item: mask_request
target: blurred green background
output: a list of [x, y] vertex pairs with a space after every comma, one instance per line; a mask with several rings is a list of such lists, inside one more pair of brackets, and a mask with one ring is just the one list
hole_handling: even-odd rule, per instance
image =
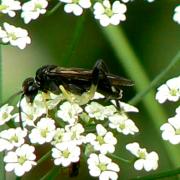
[[[79, 67], [91, 69], [97, 59], [103, 59], [109, 67], [110, 72], [129, 78], [127, 72], [118, 61], [114, 52], [105, 35], [103, 34], [98, 22], [95, 21], [90, 11], [85, 13], [83, 28], [75, 48], [73, 49], [71, 58], [67, 58], [67, 53], [71, 47], [72, 41], [77, 25], [82, 19], [82, 17], [76, 17], [70, 14], [65, 14], [62, 5], [55, 13], [49, 16], [41, 16], [38, 20], [34, 21], [27, 25], [23, 24], [22, 20], [18, 17], [15, 19], [3, 19], [13, 25], [23, 27], [29, 31], [32, 42], [25, 50], [20, 50], [16, 47], [2, 46], [3, 66], [3, 100], [5, 100], [14, 93], [20, 90], [23, 80], [30, 76], [34, 76], [37, 69], [41, 66], [47, 64], [55, 64], [66, 67]], [[180, 25], [176, 24], [172, 19], [174, 8], [178, 5], [179, 1], [171, 0], [157, 0], [153, 3], [148, 3], [142, 0], [136, 0], [128, 5], [127, 20], [118, 26], [124, 30], [129, 42], [148, 76], [152, 80], [165, 68], [180, 49]], [[119, 143], [116, 150], [116, 154], [128, 159], [132, 157], [125, 149], [125, 144], [135, 141], [140, 142], [141, 146], [147, 148], [148, 152], [154, 150], [158, 152], [160, 157], [160, 161], [159, 172], [165, 170], [172, 169], [173, 167], [163, 146], [160, 132], [156, 131], [142, 103], [138, 103], [139, 113], [131, 116], [134, 120], [140, 130], [139, 134], [135, 136], [119, 136]], [[133, 165], [126, 164], [122, 162], [119, 162], [121, 170], [119, 178], [124, 180], [148, 173], [142, 171], [140, 172], [133, 170]], [[50, 162], [45, 162], [44, 165], [36, 168], [29, 175], [32, 179], [40, 179], [43, 174], [47, 172], [48, 166], [50, 166]], [[175, 115], [174, 111], [177, 104], [169, 103], [161, 105], [168, 117]], [[88, 174], [86, 163], [81, 163], [79, 176], [75, 179], [93, 179]], [[123, 101], [129, 101], [136, 93], [134, 88], [124, 89]], [[178, 75], [180, 70], [180, 66], [176, 66], [164, 80], [163, 82], [170, 78]], [[69, 179], [65, 172], [62, 179]], [[169, 179], [178, 179], [178, 177], [172, 177]], [[180, 147], [176, 145], [174, 148], [179, 149]], [[180, 155], [178, 161], [180, 166]], [[24, 179], [28, 179], [28, 174], [27, 175]], [[164, 118], [164, 122], [168, 121]], [[47, 147], [43, 147], [42, 150]]]

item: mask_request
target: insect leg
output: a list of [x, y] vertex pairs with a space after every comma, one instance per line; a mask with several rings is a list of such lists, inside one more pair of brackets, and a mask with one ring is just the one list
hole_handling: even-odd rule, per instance
[[[110, 92], [108, 93], [112, 95], [106, 98], [111, 99], [115, 99], [117, 107], [120, 108], [120, 106], [119, 99], [120, 99], [122, 95], [122, 91], [121, 90], [116, 88], [113, 86], [112, 85], [111, 81], [109, 80], [107, 76], [108, 72], [109, 72], [107, 67], [103, 60], [98, 60], [95, 65], [93, 69], [92, 76], [92, 83], [97, 86], [99, 85], [99, 88], [105, 88], [107, 92]], [[101, 87], [102, 86], [104, 87]]]
[[68, 101], [78, 103], [79, 105], [83, 105], [88, 103], [90, 99], [91, 100], [93, 98], [95, 93], [97, 89], [98, 83], [101, 75], [102, 73], [104, 77], [105, 76], [104, 73], [105, 69], [104, 71], [105, 68], [107, 72], [107, 68], [106, 66], [102, 60], [98, 60], [100, 61], [97, 61], [93, 69], [92, 74], [92, 82], [90, 87], [88, 91], [84, 92], [80, 95], [74, 94], [65, 89], [63, 85], [60, 85], [59, 87], [61, 91], [65, 97]]
[[19, 121], [21, 129], [23, 129], [22, 115], [22, 111], [21, 102], [24, 96], [24, 94], [22, 94], [20, 98], [19, 105]]
[[59, 87], [64, 96], [68, 101], [72, 103], [76, 103], [80, 105], [83, 105], [88, 103], [91, 98], [92, 100], [92, 96], [93, 98], [95, 91], [96, 93], [96, 87], [98, 86], [91, 85], [90, 89], [86, 92], [85, 92], [80, 95], [74, 94], [65, 89], [64, 86], [60, 85]]

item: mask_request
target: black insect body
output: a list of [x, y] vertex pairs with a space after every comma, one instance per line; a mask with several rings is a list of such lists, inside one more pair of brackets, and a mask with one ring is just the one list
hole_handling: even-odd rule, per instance
[[99, 92], [104, 95], [108, 99], [112, 99], [119, 100], [121, 97], [121, 86], [132, 86], [133, 82], [129, 80], [113, 74], [110, 74], [105, 64], [102, 60], [98, 60], [94, 66], [92, 70], [87, 70], [79, 68], [65, 68], [53, 65], [49, 65], [43, 66], [37, 70], [35, 78], [30, 77], [26, 79], [23, 83], [23, 96], [25, 96], [29, 102], [33, 102], [34, 99], [38, 92], [38, 91], [47, 92], [49, 91], [55, 94], [59, 94], [62, 92], [66, 99], [71, 101], [71, 95], [77, 96], [75, 98], [80, 105], [85, 104], [93, 97], [95, 92]]
[[113, 74], [110, 74], [103, 60], [98, 60], [94, 66], [92, 70], [87, 70], [80, 68], [65, 68], [53, 65], [49, 65], [43, 66], [37, 70], [35, 78], [30, 77], [25, 80], [22, 85], [22, 94], [20, 99], [19, 110], [20, 127], [23, 128], [22, 123], [22, 119], [21, 114], [22, 110], [21, 107], [21, 101], [24, 96], [28, 102], [32, 103], [39, 91], [45, 92], [45, 93], [49, 91], [55, 94], [63, 94], [66, 100], [77, 103], [81, 105], [87, 104], [93, 97], [96, 91], [104, 95], [106, 99], [113, 99], [116, 101], [116, 105], [120, 108], [119, 100], [122, 96], [122, 92], [121, 87], [124, 86], [130, 86], [134, 85], [132, 81]]

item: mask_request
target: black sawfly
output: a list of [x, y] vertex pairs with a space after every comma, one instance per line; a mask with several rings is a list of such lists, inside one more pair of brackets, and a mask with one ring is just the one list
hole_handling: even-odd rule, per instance
[[[41, 91], [46, 93], [49, 91], [55, 94], [63, 93], [63, 94], [67, 100], [71, 101], [71, 94], [76, 96], [75, 100], [81, 105], [86, 104], [94, 95], [96, 91], [104, 95], [106, 99], [114, 99], [120, 109], [119, 100], [122, 96], [122, 89], [121, 91], [122, 86], [132, 86], [133, 82], [132, 81], [122, 77], [109, 73], [108, 69], [103, 60], [98, 60], [95, 64], [92, 70], [88, 70], [80, 68], [65, 68], [54, 65], [46, 65], [39, 68], [36, 72], [36, 76], [25, 79], [22, 85], [22, 94], [20, 100], [20, 104], [23, 97], [25, 96], [28, 102], [32, 103], [34, 99], [40, 90]], [[20, 127], [22, 127], [21, 109], [21, 105], [19, 104]]]

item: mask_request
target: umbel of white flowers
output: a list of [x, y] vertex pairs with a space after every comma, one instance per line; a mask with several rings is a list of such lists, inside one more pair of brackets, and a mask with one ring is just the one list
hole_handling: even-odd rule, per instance
[[[157, 101], [160, 103], [164, 103], [167, 101], [175, 102], [179, 102], [180, 96], [180, 76], [168, 80], [165, 84], [164, 84], [159, 87], [156, 96]], [[168, 141], [172, 144], [180, 144], [180, 107], [179, 105], [176, 109], [176, 114], [175, 116], [168, 119], [168, 122], [163, 124], [160, 128], [160, 129], [162, 132], [162, 137], [163, 139]]]
[[[39, 92], [32, 103], [28, 103], [24, 97], [21, 102], [22, 111], [21, 115], [24, 128], [16, 127], [7, 129], [0, 132], [0, 151], [5, 151], [6, 153], [4, 159], [6, 172], [13, 171], [18, 176], [22, 176], [37, 164], [36, 155], [36, 145], [50, 144], [51, 148], [54, 165], [59, 166], [68, 167], [73, 163], [80, 162], [82, 155], [86, 157], [90, 176], [97, 177], [102, 180], [106, 177], [106, 179], [118, 179], [118, 174], [120, 170], [119, 165], [113, 162], [109, 155], [115, 152], [117, 142], [117, 138], [113, 134], [112, 130], [125, 135], [134, 135], [139, 131], [134, 122], [128, 117], [128, 113], [133, 112], [138, 112], [138, 109], [128, 104], [121, 102], [121, 109], [119, 109], [111, 102], [105, 106], [99, 103], [98, 104], [98, 99], [105, 97], [97, 92], [93, 99], [88, 104], [80, 106], [79, 104], [67, 101], [63, 94], [57, 95], [50, 93], [44, 94], [46, 93]], [[0, 108], [0, 125], [13, 121], [19, 124], [19, 113], [14, 112], [16, 108], [6, 104]], [[147, 159], [143, 163], [144, 169], [147, 171], [157, 169], [158, 157], [154, 151], [151, 155], [145, 154]], [[94, 127], [93, 132], [88, 132], [88, 127]], [[147, 168], [146, 162], [151, 162], [151, 167]], [[142, 165], [136, 170], [141, 170]]]
[[[121, 22], [126, 20], [126, 14], [127, 8], [126, 3], [135, 2], [132, 0], [117, 0], [112, 2], [108, 0], [104, 0], [100, 1], [96, 0], [95, 1], [87, 0], [56, 0], [64, 5], [64, 11], [67, 13], [71, 13], [77, 16], [83, 15], [84, 11], [90, 9], [93, 11], [94, 17], [96, 19], [99, 21], [100, 25], [104, 27], [110, 25], [119, 25]], [[24, 21], [25, 25], [29, 23], [33, 20], [35, 20], [47, 12], [48, 4], [48, 0], [30, 0], [26, 2], [22, 2], [18, 0], [1, 0], [0, 7], [0, 13], [7, 14], [11, 19], [17, 14], [16, 11], [21, 11], [21, 17]], [[26, 45], [31, 43], [31, 39], [28, 35], [28, 31], [22, 28], [11, 25], [4, 21], [3, 28], [0, 26], [0, 38], [3, 43], [9, 43], [10, 45], [19, 47], [21, 49], [25, 49]], [[180, 5], [175, 8], [173, 18], [174, 21], [180, 24]], [[147, 2], [152, 2], [155, 0], [147, 0]]]

